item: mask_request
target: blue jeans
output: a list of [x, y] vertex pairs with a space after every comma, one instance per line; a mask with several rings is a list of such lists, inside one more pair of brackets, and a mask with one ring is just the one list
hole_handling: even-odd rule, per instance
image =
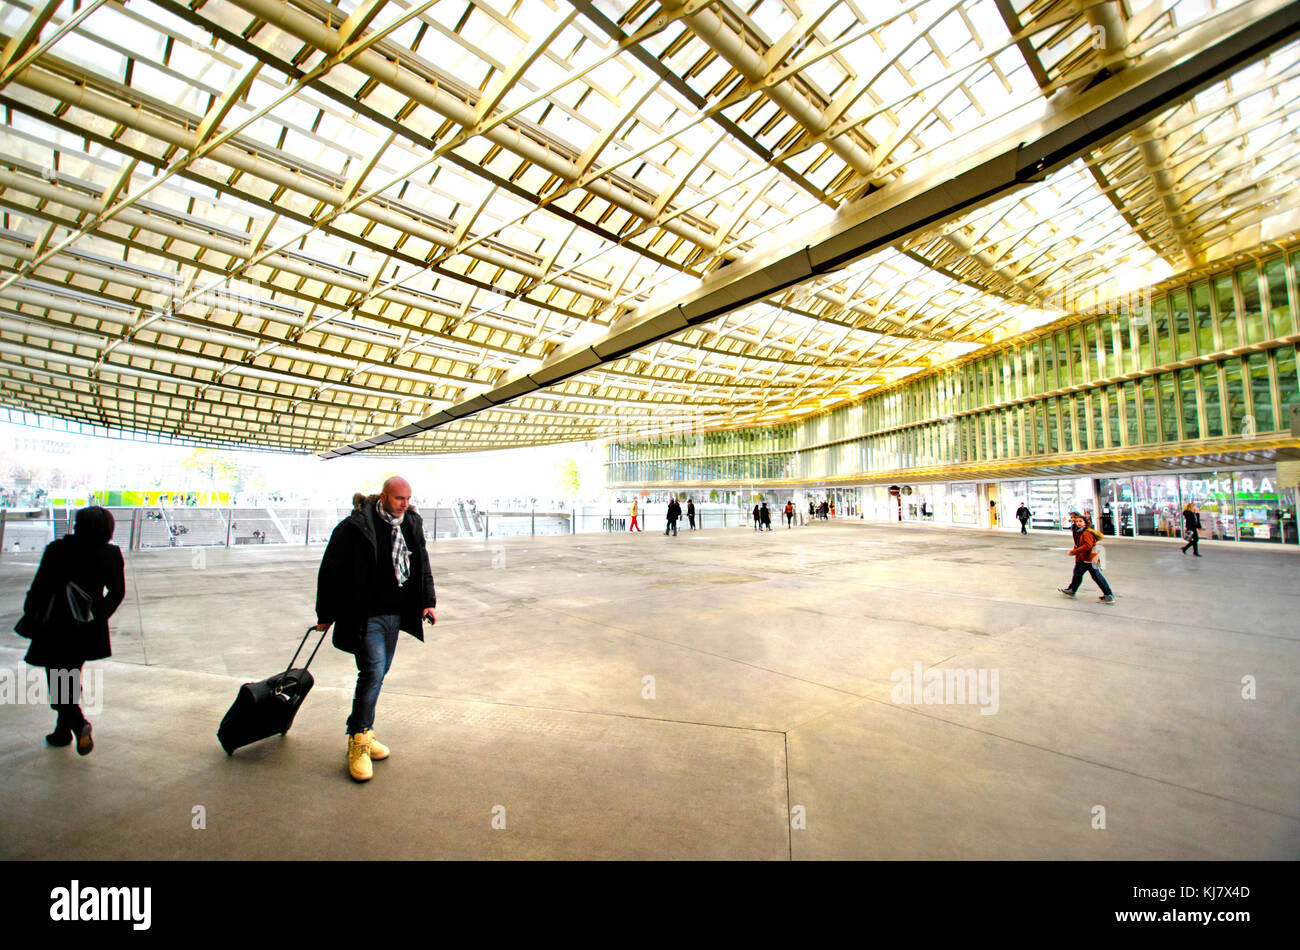
[[1077, 591], [1085, 574], [1089, 574], [1097, 584], [1104, 596], [1112, 596], [1112, 591], [1101, 572], [1094, 564], [1083, 562], [1076, 562], [1071, 583], [1068, 589], [1072, 592]]
[[400, 617], [396, 615], [384, 615], [369, 618], [355, 657], [358, 670], [358, 676], [352, 712], [347, 722], [347, 732], [350, 737], [373, 727], [378, 697], [385, 677], [391, 665], [400, 632]]

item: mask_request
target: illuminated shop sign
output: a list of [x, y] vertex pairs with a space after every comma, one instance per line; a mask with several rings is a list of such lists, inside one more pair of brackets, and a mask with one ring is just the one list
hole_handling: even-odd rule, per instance
[[[1211, 494], [1230, 495], [1233, 491], [1231, 478], [1225, 476], [1221, 478], [1209, 479], [1192, 479], [1188, 481], [1191, 492], [1198, 494]], [[1257, 490], [1255, 478], [1243, 477], [1238, 479], [1238, 493], [1268, 495], [1275, 494], [1274, 481], [1266, 476], [1259, 479]]]

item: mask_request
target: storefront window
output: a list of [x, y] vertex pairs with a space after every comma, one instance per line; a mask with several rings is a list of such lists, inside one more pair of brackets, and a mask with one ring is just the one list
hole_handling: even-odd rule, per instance
[[1002, 512], [1002, 527], [1019, 531], [1019, 523], [1015, 517], [1015, 513], [1021, 504], [1028, 504], [1027, 481], [1011, 481], [999, 483], [999, 506]]
[[1076, 510], [1087, 515], [1092, 524], [1097, 524], [1092, 478], [1078, 478], [1076, 479], [1063, 479], [1058, 482], [1060, 513], [1063, 528], [1068, 527], [1068, 513]]
[[1184, 506], [1190, 503], [1197, 505], [1202, 526], [1201, 536], [1210, 540], [1236, 540], [1236, 519], [1232, 503], [1232, 480], [1229, 474], [1214, 472], [1180, 476], [1181, 499]]
[[1296, 543], [1297, 528], [1294, 490], [1278, 488], [1274, 473], [1270, 470], [1253, 470], [1233, 473], [1237, 519], [1241, 541], [1249, 542]]
[[1059, 503], [1059, 494], [1056, 479], [1038, 479], [1028, 481], [1028, 506], [1031, 512], [1031, 523], [1033, 528], [1039, 530], [1060, 530], [1062, 518]]
[[954, 523], [963, 524], [976, 524], [978, 520], [978, 494], [975, 484], [957, 484], [950, 487], [950, 496], [952, 519]]
[[1138, 536], [1167, 537], [1180, 537], [1182, 524], [1178, 490], [1178, 478], [1174, 475], [1134, 476], [1134, 522]]
[[910, 500], [914, 507], [916, 520], [928, 522], [938, 521], [942, 522], [948, 520], [948, 509], [947, 500], [948, 490], [946, 485], [938, 484], [924, 484], [915, 486], [913, 495]]
[[1134, 536], [1134, 496], [1131, 478], [1100, 479], [1100, 491], [1101, 509], [1098, 527], [1106, 536]]

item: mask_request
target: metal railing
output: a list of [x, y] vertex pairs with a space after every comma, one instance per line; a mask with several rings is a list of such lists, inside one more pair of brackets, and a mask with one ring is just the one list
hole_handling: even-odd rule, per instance
[[[115, 519], [114, 543], [126, 550], [138, 551], [165, 548], [228, 547], [251, 545], [317, 545], [326, 543], [337, 524], [351, 513], [349, 507], [218, 507], [164, 506], [160, 507], [109, 507]], [[488, 510], [471, 509], [458, 503], [421, 509], [425, 535], [428, 542], [461, 538], [494, 538], [556, 536], [631, 530], [630, 504], [588, 504], [564, 511], [529, 509]], [[67, 532], [76, 509], [48, 508], [30, 509], [0, 509], [0, 554], [39, 553], [57, 536]], [[696, 529], [752, 527], [749, 509], [706, 503], [696, 509]], [[665, 530], [667, 503], [640, 503], [638, 510], [638, 527], [644, 531]], [[773, 528], [785, 523], [781, 510], [772, 509]], [[677, 530], [690, 530], [685, 510]]]

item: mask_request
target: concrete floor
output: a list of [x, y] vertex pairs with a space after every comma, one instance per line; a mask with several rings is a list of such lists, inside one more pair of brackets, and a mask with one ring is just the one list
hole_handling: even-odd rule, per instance
[[[103, 663], [103, 710], [94, 715], [96, 750], [87, 758], [42, 743], [54, 719], [44, 706], [0, 705], [0, 858], [167, 859], [387, 858], [1014, 859], [1239, 859], [1300, 857], [1300, 557], [1285, 552], [1207, 545], [1200, 561], [1163, 543], [1110, 543], [1107, 574], [1120, 599], [1111, 608], [1097, 603], [1090, 579], [1075, 602], [1055, 593], [1069, 578], [1066, 537], [838, 523], [755, 534], [750, 530], [440, 542], [432, 548], [440, 620], [423, 645], [404, 635], [380, 702], [377, 735], [395, 750], [365, 786], [346, 778], [344, 726], [356, 672], [350, 657], [325, 646], [312, 667], [318, 682], [291, 732], [225, 756], [213, 735], [239, 684], [275, 672], [310, 622], [320, 549], [252, 548], [148, 552], [128, 556], [128, 597], [112, 621], [115, 656]], [[916, 665], [998, 673], [997, 714], [982, 716], [980, 704], [895, 704], [891, 672]], [[0, 557], [0, 676], [24, 676], [23, 642], [10, 632], [37, 557]], [[1256, 677], [1257, 699], [1242, 698], [1244, 676]]]

